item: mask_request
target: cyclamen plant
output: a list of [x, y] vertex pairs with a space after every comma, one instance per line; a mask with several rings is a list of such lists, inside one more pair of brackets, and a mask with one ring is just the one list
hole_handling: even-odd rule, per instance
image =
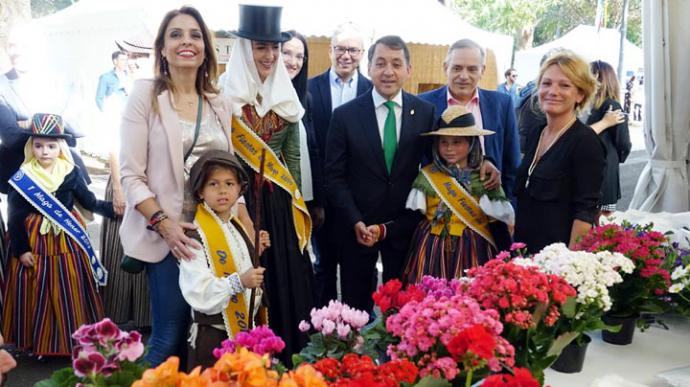
[[315, 333], [310, 336], [310, 340], [306, 347], [297, 355], [293, 355], [293, 363], [298, 364], [304, 361], [312, 363], [326, 357], [341, 359], [346, 353], [354, 353], [361, 354], [365, 353], [364, 339], [361, 335], [361, 330], [369, 322], [369, 314], [351, 307], [338, 301], [331, 300], [328, 306], [318, 309], [312, 309], [310, 313], [310, 323], [304, 320], [300, 322], [299, 329], [303, 332], [307, 332], [313, 329]]
[[130, 332], [121, 331], [110, 319], [106, 318], [98, 323], [81, 326], [72, 336], [77, 344], [73, 347], [72, 368], [65, 368], [54, 373], [50, 379], [37, 383], [36, 386], [43, 387], [72, 385], [85, 386], [114, 386], [129, 385], [141, 376], [145, 368], [141, 362], [141, 358], [144, 352], [144, 347], [139, 332], [134, 331]]

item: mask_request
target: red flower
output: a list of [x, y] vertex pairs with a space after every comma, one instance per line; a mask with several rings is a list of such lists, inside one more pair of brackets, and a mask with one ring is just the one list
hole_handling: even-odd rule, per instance
[[515, 375], [505, 374], [498, 374], [487, 377], [482, 384], [482, 387], [539, 387], [539, 383], [531, 374], [529, 370], [522, 368], [515, 368], [513, 371]]
[[463, 330], [450, 341], [447, 346], [448, 351], [456, 361], [461, 362], [468, 356], [468, 352], [484, 360], [488, 360], [494, 356], [494, 352], [496, 345], [495, 337], [482, 325], [477, 324]]
[[395, 312], [396, 311], [409, 302], [414, 300], [418, 301], [424, 298], [426, 295], [424, 291], [415, 285], [408, 286], [406, 290], [402, 290], [402, 284], [398, 279], [393, 279], [378, 287], [378, 289], [372, 296], [375, 303], [381, 310], [384, 315]]
[[322, 374], [325, 378], [331, 380], [336, 379], [341, 376], [340, 364], [337, 359], [329, 358], [325, 358], [320, 360], [313, 364], [313, 367]]

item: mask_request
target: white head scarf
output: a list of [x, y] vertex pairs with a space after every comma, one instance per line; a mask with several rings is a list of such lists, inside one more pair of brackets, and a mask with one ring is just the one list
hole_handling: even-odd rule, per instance
[[[262, 84], [253, 57], [251, 41], [244, 38], [238, 38], [232, 50], [222, 86], [223, 94], [229, 96], [232, 103], [233, 112], [240, 114], [244, 105], [249, 104], [254, 106], [258, 115], [262, 118], [271, 110], [284, 119], [292, 123], [298, 122], [304, 114], [304, 110], [295, 91], [286, 69], [280, 51], [274, 70]], [[261, 102], [256, 98], [261, 95]]]

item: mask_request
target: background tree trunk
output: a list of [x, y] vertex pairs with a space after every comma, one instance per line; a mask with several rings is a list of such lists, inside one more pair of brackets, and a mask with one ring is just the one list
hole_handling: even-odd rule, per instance
[[9, 61], [6, 55], [5, 51], [8, 34], [13, 25], [19, 22], [27, 21], [31, 19], [31, 5], [30, 0], [0, 0], [0, 71], [5, 70], [9, 65]]
[[519, 29], [517, 39], [516, 46], [516, 50], [522, 50], [532, 48], [534, 37], [534, 33], [535, 25], [533, 24], [523, 26], [523, 27]]

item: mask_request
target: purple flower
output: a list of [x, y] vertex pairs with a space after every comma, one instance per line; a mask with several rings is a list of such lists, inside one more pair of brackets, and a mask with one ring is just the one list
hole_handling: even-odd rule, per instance
[[95, 324], [94, 327], [95, 332], [98, 336], [99, 341], [101, 345], [106, 345], [110, 342], [120, 337], [121, 332], [120, 331], [116, 324], [115, 324], [108, 318], [106, 318], [101, 321]]
[[121, 361], [126, 360], [133, 362], [137, 360], [143, 354], [144, 350], [144, 346], [141, 340], [141, 336], [138, 332], [134, 331], [121, 337], [116, 344], [116, 348], [119, 352], [117, 355], [117, 360]]
[[106, 360], [102, 354], [98, 352], [93, 352], [81, 351], [76, 359], [73, 360], [73, 367], [75, 375], [79, 377], [84, 377], [100, 372], [105, 364]]

